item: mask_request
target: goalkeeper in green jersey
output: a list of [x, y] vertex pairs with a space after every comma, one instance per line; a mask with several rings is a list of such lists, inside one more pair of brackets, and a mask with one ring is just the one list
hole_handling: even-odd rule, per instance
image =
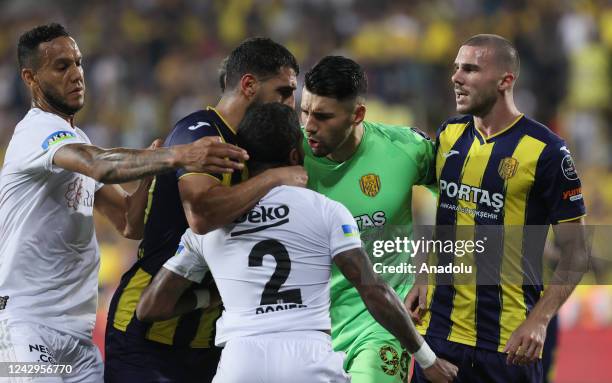
[[[306, 154], [305, 165], [309, 178], [308, 187], [346, 205], [357, 222], [366, 248], [375, 266], [375, 271], [383, 270], [383, 265], [401, 265], [411, 261], [408, 253], [386, 253], [380, 257], [372, 257], [373, 238], [380, 238], [393, 239], [396, 234], [410, 235], [412, 219], [412, 185], [427, 185], [434, 182], [434, 144], [421, 132], [413, 128], [364, 121], [366, 112], [365, 97], [367, 90], [367, 79], [361, 67], [352, 60], [339, 56], [326, 56], [306, 74], [301, 103], [301, 117], [305, 133], [304, 149]], [[347, 354], [345, 369], [351, 374], [353, 383], [386, 383], [405, 382], [410, 363], [408, 354], [396, 339], [372, 318], [357, 292], [335, 267], [332, 271], [331, 290], [331, 310], [333, 346], [336, 351], [343, 351]], [[406, 273], [380, 273], [384, 280], [404, 299], [413, 282], [412, 274]]]

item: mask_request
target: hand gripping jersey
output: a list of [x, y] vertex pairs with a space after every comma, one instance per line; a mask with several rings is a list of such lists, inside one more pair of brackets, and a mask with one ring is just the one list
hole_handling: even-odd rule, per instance
[[[152, 323], [141, 322], [136, 318], [135, 311], [138, 300], [144, 289], [162, 266], [175, 252], [182, 235], [188, 227], [180, 196], [178, 185], [180, 178], [189, 175], [183, 168], [176, 171], [157, 176], [150, 190], [149, 200], [146, 212], [144, 237], [139, 246], [137, 261], [123, 276], [109, 308], [108, 325], [111, 331], [120, 331], [137, 341], [151, 340], [160, 343], [179, 347], [208, 348], [212, 344], [215, 329], [214, 324], [220, 313], [219, 308], [208, 310], [197, 310], [169, 320]], [[175, 127], [166, 140], [163, 146], [170, 146], [190, 143], [206, 136], [216, 136], [231, 144], [235, 144], [235, 133], [213, 107], [193, 113], [176, 123]], [[230, 174], [202, 174], [193, 176], [216, 177], [223, 185], [231, 186], [246, 178], [246, 173], [236, 172]]]
[[[579, 218], [586, 215], [580, 182], [569, 150], [563, 140], [541, 124], [522, 115], [507, 128], [485, 139], [475, 127], [472, 116], [454, 118], [445, 122], [438, 133], [436, 164], [436, 171], [440, 192], [436, 219], [438, 239], [443, 241], [461, 239], [484, 241], [486, 252], [473, 255], [473, 278], [472, 282], [460, 281], [458, 275], [438, 274], [430, 281], [437, 285], [428, 291], [429, 310], [419, 331], [431, 336], [485, 349], [501, 352], [512, 333], [525, 319], [543, 292], [542, 269], [542, 256], [549, 225]], [[440, 252], [434, 260], [439, 266], [461, 261], [451, 253]]]
[[330, 303], [329, 290], [331, 263], [334, 256], [344, 251], [361, 246], [359, 234], [353, 218], [344, 206], [310, 190], [295, 187], [281, 186], [273, 189], [249, 212], [232, 224], [202, 236], [195, 234], [189, 230], [183, 236], [176, 255], [167, 262], [164, 267], [196, 283], [200, 282], [209, 268], [219, 290], [225, 309], [217, 324], [216, 344], [220, 346], [237, 337], [288, 331], [315, 330], [330, 330], [329, 307]]
[[[356, 152], [344, 163], [336, 163], [324, 157], [315, 157], [305, 139], [304, 148], [306, 156], [304, 165], [309, 176], [308, 187], [340, 202], [346, 206], [357, 221], [365, 247], [373, 262], [388, 265], [398, 265], [411, 260], [408, 253], [388, 253], [382, 258], [372, 258], [373, 239], [380, 239], [381, 232], [385, 232], [385, 239], [395, 239], [390, 233], [398, 229], [401, 236], [410, 235], [412, 222], [412, 185], [427, 185], [434, 182], [434, 144], [415, 129], [364, 121], [364, 135]], [[335, 350], [345, 350], [373, 332], [389, 333], [372, 318], [357, 292], [335, 266], [332, 271], [331, 298], [332, 337]], [[412, 285], [411, 274], [386, 274], [380, 275], [403, 299]]]
[[91, 178], [53, 166], [53, 155], [63, 146], [76, 143], [89, 144], [89, 139], [80, 129], [75, 128], [58, 116], [33, 107], [17, 125], [7, 150], [0, 178], [0, 319], [35, 322], [90, 342], [95, 320], [97, 301], [99, 254], [94, 228], [93, 217], [94, 193], [103, 186]]

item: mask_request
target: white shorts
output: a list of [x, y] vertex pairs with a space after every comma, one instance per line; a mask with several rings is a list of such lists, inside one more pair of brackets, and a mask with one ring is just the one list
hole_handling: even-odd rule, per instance
[[221, 357], [213, 383], [288, 383], [343, 383], [350, 382], [350, 377], [343, 369], [345, 354], [341, 352], [333, 352], [330, 336], [320, 331], [295, 331], [244, 337], [228, 341], [222, 352]]
[[53, 383], [67, 382], [96, 383], [103, 382], [103, 362], [99, 351], [95, 344], [84, 341], [40, 324], [25, 322], [16, 323], [5, 319], [0, 321], [0, 365], [0, 382], [20, 382]]

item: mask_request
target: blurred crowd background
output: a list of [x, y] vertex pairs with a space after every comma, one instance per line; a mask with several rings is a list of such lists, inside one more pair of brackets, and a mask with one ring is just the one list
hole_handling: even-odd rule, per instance
[[[0, 161], [15, 126], [29, 108], [29, 96], [19, 76], [15, 51], [19, 35], [33, 26], [54, 21], [63, 23], [76, 39], [83, 54], [87, 87], [86, 104], [75, 120], [97, 146], [147, 147], [155, 137], [164, 137], [179, 118], [206, 105], [214, 105], [219, 97], [218, 66], [231, 49], [248, 36], [268, 36], [290, 48], [301, 65], [300, 86], [304, 72], [325, 54], [342, 54], [353, 58], [365, 67], [369, 80], [368, 119], [415, 126], [434, 136], [437, 127], [448, 117], [455, 114], [450, 77], [456, 52], [461, 42], [476, 33], [497, 33], [514, 42], [520, 52], [522, 68], [515, 94], [520, 110], [549, 126], [567, 140], [582, 178], [588, 210], [587, 222], [595, 227], [601, 247], [602, 275], [610, 275], [608, 247], [612, 218], [612, 3], [607, 0], [411, 0], [166, 0], [88, 1], [0, 0]], [[561, 318], [562, 334], [556, 382], [612, 382], [612, 373], [599, 362], [612, 360], [612, 290], [605, 284], [582, 285], [563, 309]], [[105, 221], [98, 220], [98, 233], [102, 254], [99, 330], [103, 331], [108, 303], [122, 273], [136, 259], [136, 242], [120, 239]], [[433, 223], [433, 201], [424, 193], [415, 193], [415, 212], [419, 222]], [[592, 369], [593, 376], [583, 374]]]

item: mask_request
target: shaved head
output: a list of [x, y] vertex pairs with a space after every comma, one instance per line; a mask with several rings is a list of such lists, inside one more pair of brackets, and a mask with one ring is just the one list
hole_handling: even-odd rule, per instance
[[517, 79], [520, 71], [520, 61], [518, 53], [515, 47], [507, 40], [499, 35], [489, 34], [479, 34], [470, 38], [461, 45], [465, 46], [482, 47], [492, 48], [493, 52], [493, 56], [497, 64], [506, 71], [514, 74]]

